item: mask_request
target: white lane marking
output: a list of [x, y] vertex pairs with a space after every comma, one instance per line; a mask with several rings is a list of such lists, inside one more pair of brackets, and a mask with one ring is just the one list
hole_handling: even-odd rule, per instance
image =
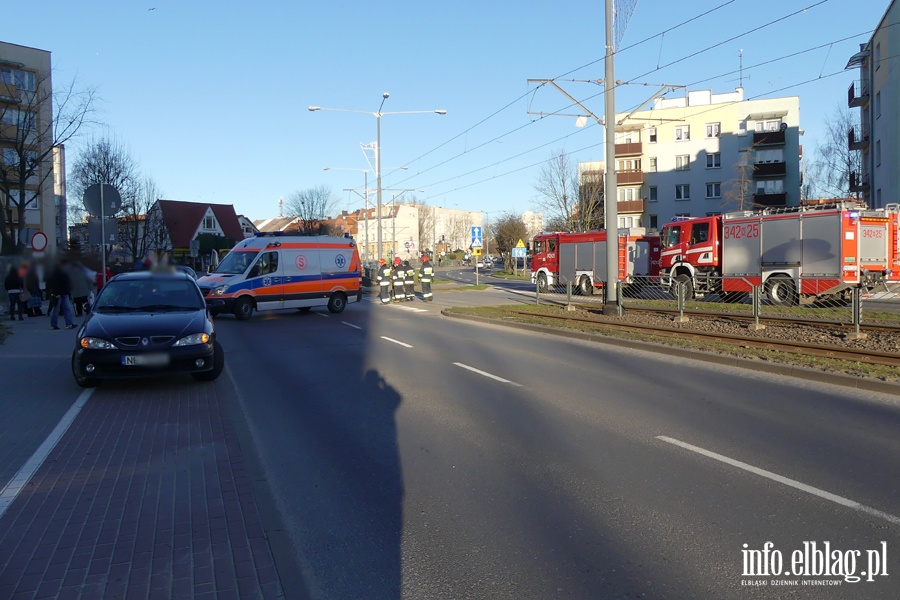
[[350, 327], [358, 330], [362, 330], [362, 328], [354, 324], [344, 321], [342, 321], [342, 323]]
[[329, 318], [329, 315], [321, 312], [318, 312], [314, 314], [316, 314], [319, 316], [327, 318]]
[[381, 336], [382, 340], [383, 339], [407, 348], [413, 348], [413, 346], [385, 336]]
[[900, 525], [900, 517], [878, 510], [841, 496], [804, 484], [800, 482], [722, 455], [666, 436], [655, 436], [660, 440], [680, 447], [769, 479], [858, 511], [880, 518], [896, 525]]
[[453, 364], [460, 367], [479, 374], [486, 377], [490, 378], [503, 383], [507, 383], [521, 388], [521, 384], [516, 383], [511, 381], [486, 372], [470, 366], [458, 362], [454, 362]]
[[94, 392], [94, 387], [83, 391], [49, 435], [28, 460], [19, 470], [0, 492], [0, 516], [1, 518], [20, 492], [28, 483], [52, 451]]

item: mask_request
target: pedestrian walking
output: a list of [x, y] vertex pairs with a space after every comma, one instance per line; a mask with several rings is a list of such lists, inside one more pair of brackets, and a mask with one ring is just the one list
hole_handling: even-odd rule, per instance
[[391, 299], [391, 292], [392, 270], [390, 266], [386, 264], [386, 260], [382, 257], [379, 261], [379, 267], [377, 275], [377, 281], [379, 285], [380, 291], [379, 297], [382, 304], [390, 303]]
[[56, 302], [51, 312], [51, 328], [59, 331], [58, 320], [59, 313], [62, 311], [67, 329], [72, 329], [76, 327], [73, 322], [71, 300], [72, 286], [71, 277], [69, 271], [69, 262], [65, 259], [61, 259], [48, 279], [47, 285], [49, 293], [56, 298]]
[[420, 268], [419, 275], [422, 285], [423, 301], [428, 302], [433, 301], [432, 284], [434, 276], [434, 268], [430, 262], [427, 255], [422, 255], [422, 264]]
[[84, 313], [84, 308], [87, 302], [92, 286], [90, 279], [85, 271], [83, 266], [79, 265], [75, 265], [73, 269], [71, 278], [72, 288], [72, 295], [74, 304], [75, 316], [82, 317]]
[[404, 281], [405, 297], [407, 301], [415, 301], [415, 271], [408, 260], [403, 263], [405, 274]]
[[405, 291], [404, 287], [405, 279], [405, 270], [399, 257], [394, 258], [394, 264], [392, 272], [393, 294], [393, 302], [401, 302], [405, 301]]
[[38, 270], [36, 265], [27, 265], [24, 279], [25, 285], [25, 289], [30, 297], [26, 302], [26, 314], [30, 317], [35, 317], [43, 315], [41, 308], [43, 303], [43, 293]]
[[8, 296], [10, 320], [16, 320], [16, 315], [17, 311], [19, 320], [24, 320], [24, 306], [21, 300], [21, 295], [24, 288], [24, 282], [16, 267], [10, 265], [9, 269], [4, 281], [4, 287]]

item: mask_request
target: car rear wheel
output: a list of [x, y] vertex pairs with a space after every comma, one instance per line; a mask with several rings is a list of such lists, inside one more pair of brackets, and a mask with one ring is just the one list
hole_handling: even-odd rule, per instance
[[192, 376], [199, 381], [213, 381], [219, 377], [224, 369], [225, 361], [224, 350], [217, 340], [214, 345], [214, 352], [213, 359], [214, 365], [212, 370], [200, 372], [192, 373]]
[[341, 313], [345, 308], [347, 303], [347, 299], [346, 295], [342, 292], [335, 292], [330, 298], [328, 304], [328, 310], [332, 313]]
[[251, 299], [244, 297], [239, 299], [235, 302], [234, 309], [235, 317], [239, 320], [247, 320], [251, 318], [254, 309]]
[[77, 349], [72, 355], [71, 364], [72, 372], [76, 382], [80, 387], [89, 388], [95, 387], [100, 384], [100, 379], [87, 377], [81, 374], [81, 368], [77, 356]]

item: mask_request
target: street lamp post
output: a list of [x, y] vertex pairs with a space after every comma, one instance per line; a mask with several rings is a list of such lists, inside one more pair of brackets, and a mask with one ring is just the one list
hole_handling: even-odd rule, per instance
[[444, 109], [440, 109], [421, 111], [404, 111], [382, 112], [383, 104], [390, 95], [387, 91], [382, 94], [382, 101], [378, 111], [373, 112], [360, 110], [332, 108], [325, 108], [318, 106], [309, 106], [308, 110], [312, 112], [321, 110], [367, 114], [375, 116], [377, 133], [376, 142], [376, 147], [375, 166], [377, 185], [377, 231], [378, 257], [383, 258], [381, 217], [382, 207], [382, 185], [381, 162], [381, 142], [380, 144], [381, 119], [382, 115], [415, 114], [435, 113], [440, 115], [444, 115], [448, 112]]

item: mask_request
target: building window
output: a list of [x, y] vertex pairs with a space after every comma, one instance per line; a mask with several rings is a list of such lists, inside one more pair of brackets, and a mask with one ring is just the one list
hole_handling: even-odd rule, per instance
[[764, 180], [756, 181], [756, 194], [759, 195], [783, 194], [783, 180], [777, 179], [775, 180]]
[[772, 149], [770, 150], [756, 150], [755, 155], [755, 164], [768, 163], [779, 163], [784, 162], [784, 149]]
[[690, 200], [690, 184], [680, 184], [675, 186], [675, 200]]
[[657, 172], [657, 158], [655, 157], [649, 157], [649, 172]]
[[641, 171], [641, 163], [640, 159], [623, 159], [617, 161], [617, 171]]
[[880, 67], [881, 57], [881, 53], [880, 42], [875, 45], [875, 54], [874, 58], [875, 64], [875, 70], [878, 70]]
[[658, 215], [653, 214], [649, 214], [649, 228], [652, 229], [658, 229]]
[[690, 170], [690, 155], [677, 155], [676, 158], [676, 170]]
[[706, 124], [706, 138], [715, 138], [720, 137], [721, 124], [717, 122], [718, 123], [710, 123]]
[[706, 153], [706, 168], [721, 168], [721, 153]]
[[880, 140], [877, 140], [876, 143], [875, 148], [875, 152], [876, 166], [880, 166], [881, 164], [881, 149]]
[[681, 126], [677, 126], [675, 129], [675, 141], [690, 141], [690, 126], [686, 125]]
[[14, 85], [17, 89], [27, 91], [36, 91], [36, 86], [35, 75], [33, 72], [10, 68], [0, 68], [0, 83]]
[[876, 118], [880, 118], [881, 114], [881, 101], [880, 92], [877, 92], [875, 98], [875, 104]]
[[648, 131], [648, 135], [649, 143], [656, 143], [657, 141], [657, 129], [655, 128], [650, 128]]
[[211, 230], [215, 229], [213, 217], [209, 216], [205, 216], [203, 222], [203, 228], [207, 230]]
[[658, 197], [657, 186], [649, 186], [649, 195], [648, 197], [649, 201], [657, 201]]
[[621, 202], [627, 201], [631, 201], [639, 199], [639, 192], [640, 188], [628, 187], [620, 187], [618, 191], [618, 201]]
[[779, 117], [779, 119], [760, 121], [755, 122], [755, 132], [774, 131], [779, 131], [781, 127], [782, 121]]
[[745, 120], [741, 120], [743, 121], [739, 121], [738, 128], [738, 135], [741, 136], [745, 136], [747, 133], [747, 121]]
[[721, 197], [721, 183], [716, 182], [712, 183], [706, 183], [706, 198], [712, 199]]

